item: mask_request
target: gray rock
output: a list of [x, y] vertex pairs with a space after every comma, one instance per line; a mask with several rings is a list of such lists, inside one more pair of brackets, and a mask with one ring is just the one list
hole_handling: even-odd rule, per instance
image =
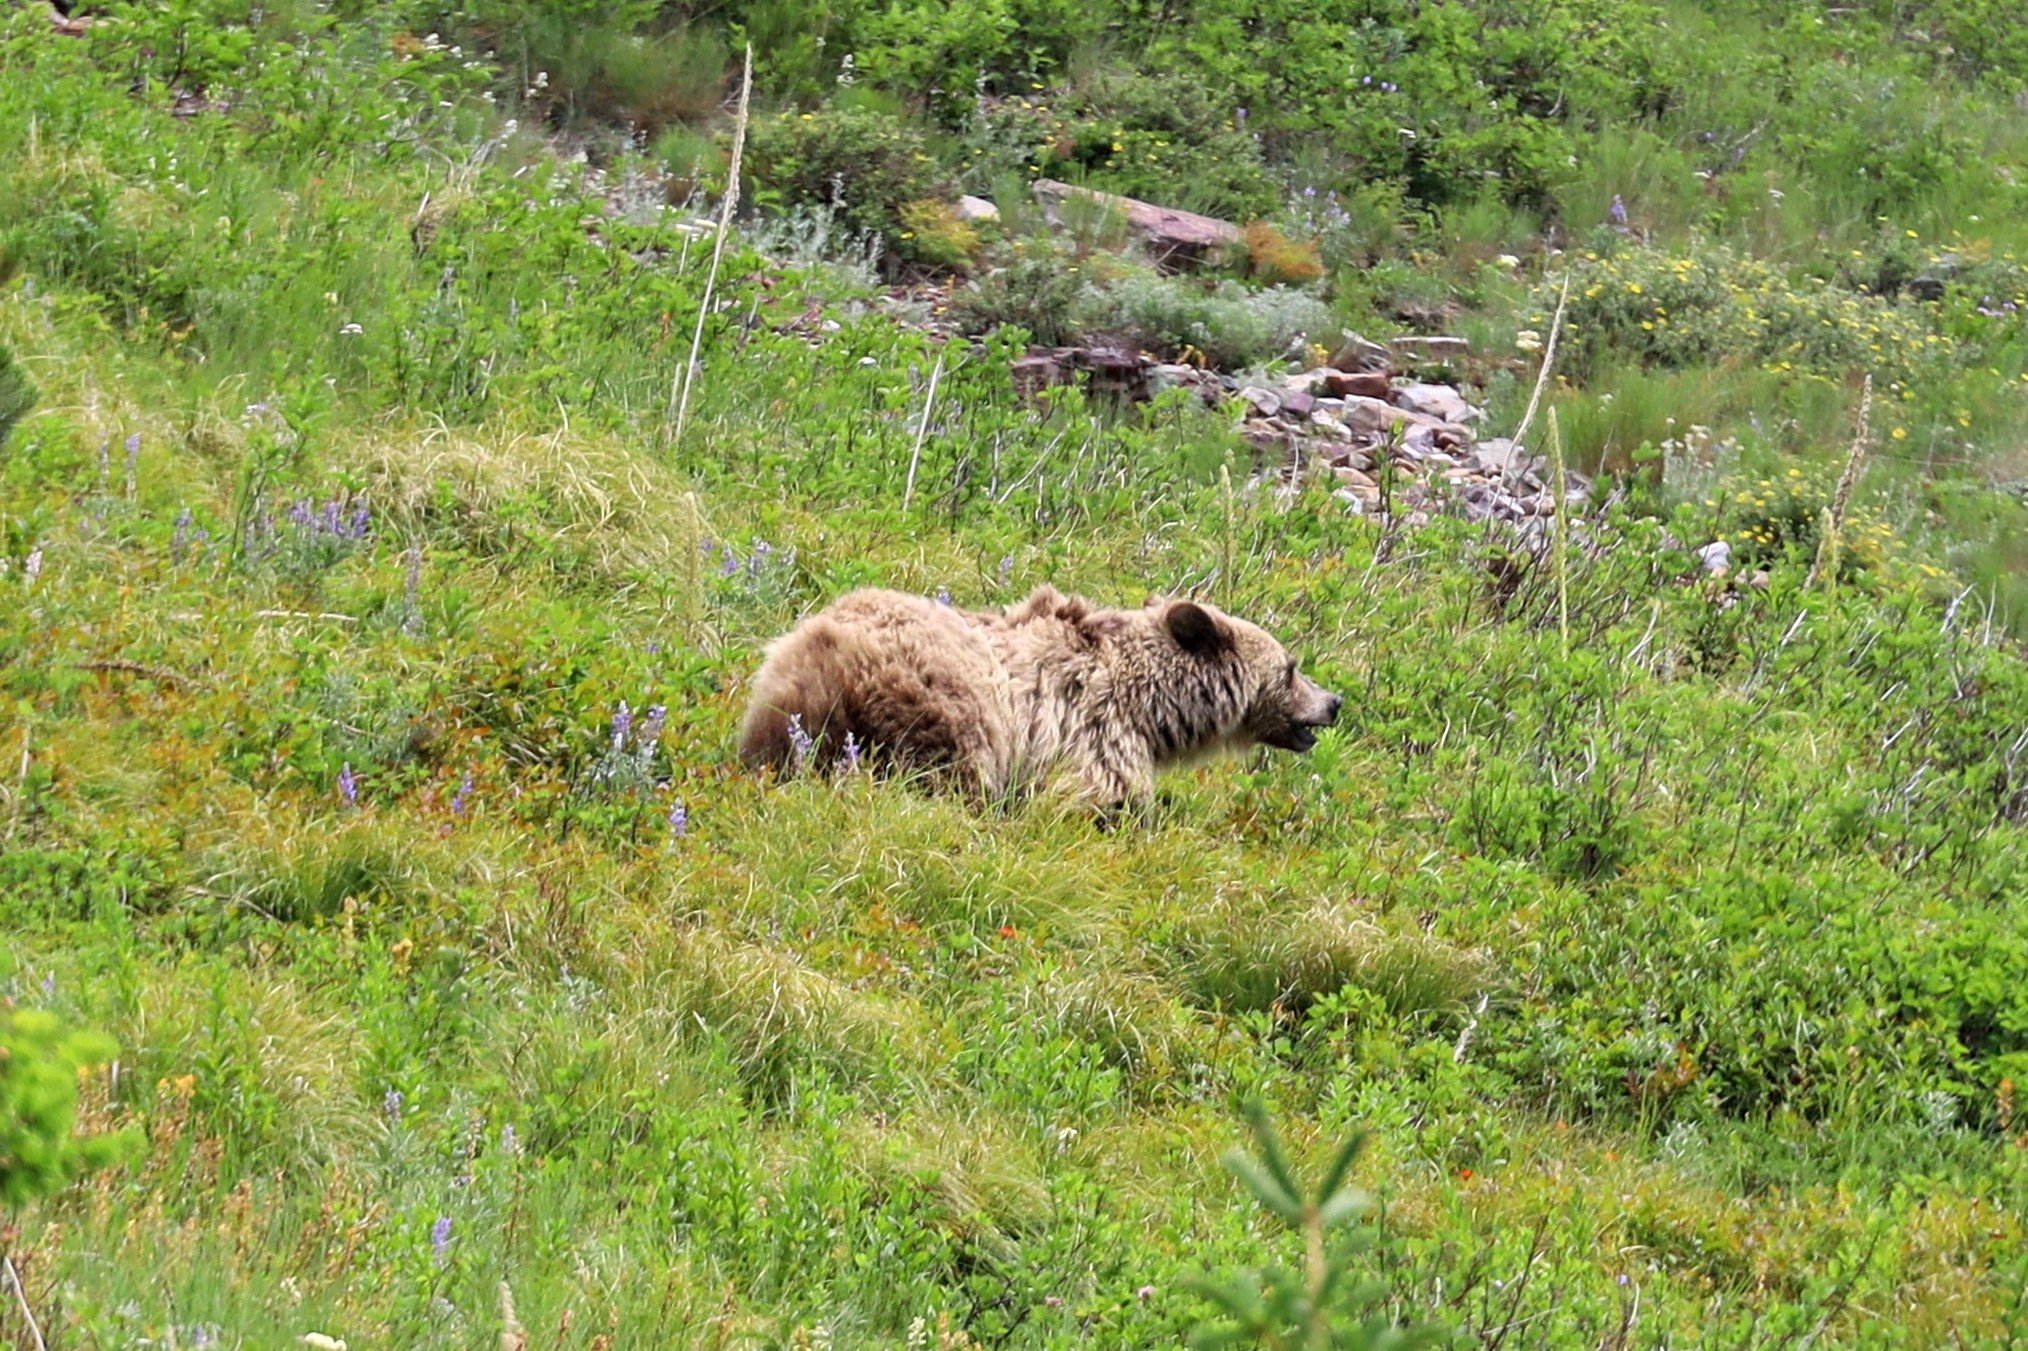
[[1486, 474], [1499, 476], [1526, 469], [1529, 463], [1525, 448], [1508, 438], [1494, 438], [1478, 442], [1475, 453], [1478, 465]]
[[1273, 391], [1255, 386], [1248, 386], [1240, 389], [1237, 394], [1238, 398], [1249, 406], [1251, 410], [1248, 416], [1273, 417], [1282, 409], [1282, 398]]
[[1731, 566], [1731, 546], [1724, 540], [1710, 542], [1697, 550], [1696, 555], [1707, 572], [1715, 574], [1728, 571]]
[[1346, 329], [1343, 333], [1344, 341], [1327, 363], [1330, 368], [1342, 372], [1388, 372], [1391, 357], [1387, 348]]
[[971, 195], [961, 195], [957, 201], [955, 213], [959, 220], [970, 223], [997, 220], [1000, 214], [999, 209], [992, 201]]
[[1457, 390], [1447, 385], [1424, 383], [1410, 383], [1392, 390], [1392, 402], [1398, 407], [1445, 422], [1460, 425], [1484, 419], [1485, 411], [1469, 404]]
[[1160, 263], [1170, 266], [1189, 266], [1213, 261], [1242, 236], [1239, 228], [1230, 222], [1048, 179], [1034, 183], [1033, 191], [1051, 224], [1059, 224], [1065, 202], [1074, 199], [1117, 213]]

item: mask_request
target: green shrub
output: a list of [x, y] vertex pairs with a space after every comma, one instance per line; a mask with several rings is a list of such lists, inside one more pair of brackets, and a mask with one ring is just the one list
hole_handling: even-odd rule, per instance
[[1079, 340], [1082, 330], [1077, 311], [1085, 287], [1076, 265], [1045, 243], [1018, 245], [1011, 259], [980, 276], [952, 296], [949, 313], [966, 332], [983, 333], [1006, 325], [1026, 330], [1034, 342], [1046, 345], [1063, 345]]
[[901, 211], [909, 203], [950, 196], [945, 173], [929, 153], [929, 141], [918, 127], [897, 115], [874, 108], [847, 105], [801, 113], [787, 112], [755, 121], [746, 148], [746, 170], [752, 185], [752, 200], [765, 207], [830, 206], [846, 226], [897, 240], [906, 228]]
[[14, 1208], [60, 1190], [88, 1172], [117, 1163], [140, 1147], [140, 1138], [133, 1131], [82, 1137], [76, 1136], [79, 1078], [83, 1071], [112, 1059], [117, 1049], [110, 1038], [64, 1027], [54, 1015], [38, 1010], [0, 1008], [0, 1206]]
[[[1567, 320], [1569, 344], [1580, 372], [1605, 354], [1667, 367], [1688, 367], [1731, 359], [1751, 361], [1781, 372], [1798, 371], [1837, 379], [1861, 368], [1904, 383], [1950, 359], [1956, 345], [1932, 331], [1922, 312], [1810, 276], [1797, 277], [1771, 263], [1708, 244], [1677, 254], [1636, 247], [1607, 247], [1581, 255], [1572, 270]], [[1536, 291], [1532, 325], [1546, 330], [1557, 299], [1558, 280]]]
[[968, 223], [959, 219], [950, 203], [932, 199], [921, 199], [902, 204], [899, 213], [898, 252], [911, 260], [949, 270], [959, 270], [969, 266], [979, 247], [979, 235]]

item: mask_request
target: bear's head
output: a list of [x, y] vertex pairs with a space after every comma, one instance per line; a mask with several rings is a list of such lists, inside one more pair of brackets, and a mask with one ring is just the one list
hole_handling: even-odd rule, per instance
[[1315, 746], [1318, 731], [1334, 723], [1344, 700], [1301, 674], [1299, 663], [1275, 638], [1257, 626], [1199, 602], [1150, 600], [1161, 630], [1210, 678], [1196, 684], [1202, 696], [1203, 731], [1236, 746], [1259, 744], [1300, 753]]

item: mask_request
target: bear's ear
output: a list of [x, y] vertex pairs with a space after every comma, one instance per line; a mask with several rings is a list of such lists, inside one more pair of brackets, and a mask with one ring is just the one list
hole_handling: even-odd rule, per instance
[[1181, 648], [1195, 655], [1206, 656], [1222, 651], [1229, 643], [1228, 635], [1212, 614], [1203, 607], [1191, 602], [1183, 601], [1170, 606], [1164, 616], [1165, 627]]

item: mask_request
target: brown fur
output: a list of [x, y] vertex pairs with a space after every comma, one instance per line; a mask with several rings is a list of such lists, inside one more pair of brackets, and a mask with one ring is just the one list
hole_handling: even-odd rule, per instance
[[942, 776], [979, 799], [995, 799], [1064, 780], [1091, 804], [1106, 811], [1151, 795], [1156, 769], [1213, 753], [1263, 744], [1301, 752], [1334, 720], [1342, 700], [1302, 676], [1284, 648], [1262, 629], [1203, 604], [1155, 599], [1138, 611], [1105, 610], [1045, 587], [1003, 613], [973, 612], [890, 590], [862, 590], [849, 594], [773, 643], [756, 678], [740, 749], [748, 766], [798, 768], [792, 719], [810, 739], [809, 763], [827, 767], [847, 755], [847, 737], [876, 768]]

